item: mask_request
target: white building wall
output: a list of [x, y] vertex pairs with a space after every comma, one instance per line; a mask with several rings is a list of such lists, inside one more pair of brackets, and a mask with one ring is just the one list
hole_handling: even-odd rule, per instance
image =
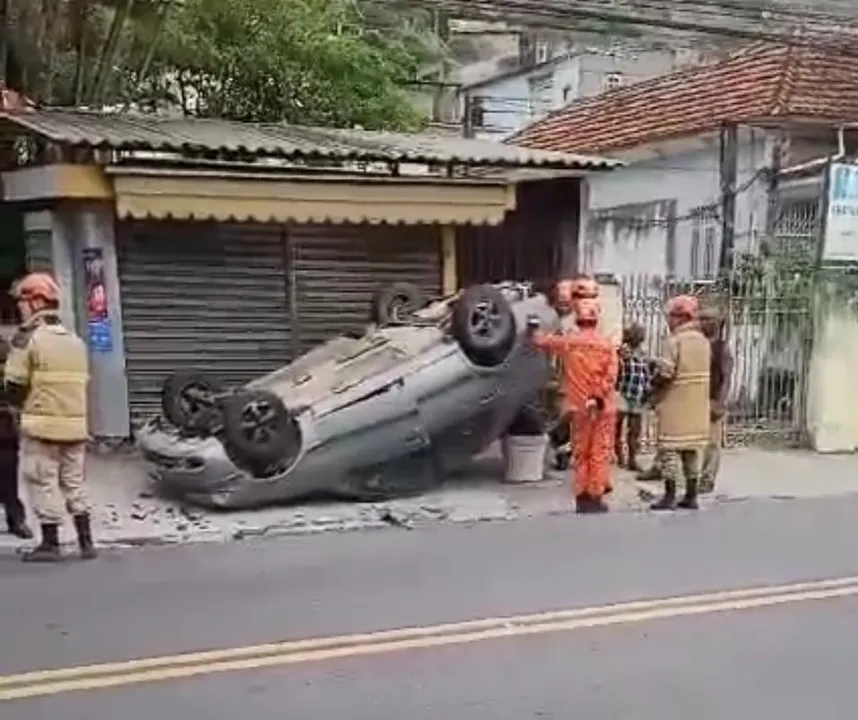
[[[610, 75], [619, 77], [621, 86], [660, 76], [698, 59], [698, 55], [686, 55], [679, 59], [676, 52], [669, 50], [641, 50], [627, 49], [601, 52], [582, 51], [575, 55], [558, 58], [512, 75], [502, 75], [464, 91], [473, 98], [480, 98], [484, 109], [484, 128], [476, 132], [476, 137], [487, 139], [501, 139], [557, 109], [575, 100], [594, 96], [612, 87], [609, 81]], [[531, 99], [530, 80], [547, 76], [551, 76], [551, 89], [544, 101], [534, 104]]]
[[[720, 195], [719, 150], [717, 136], [704, 141], [695, 141], [696, 148], [637, 162], [608, 173], [592, 175], [589, 179], [588, 221], [581, 229], [581, 259], [585, 269], [629, 275], [641, 273], [692, 277], [691, 239], [695, 223], [691, 216], [695, 209], [712, 204], [720, 217]], [[758, 130], [740, 133], [736, 207], [736, 250], [749, 247], [754, 234], [764, 228], [766, 204], [766, 179], [759, 174], [771, 164], [769, 142], [764, 132]], [[716, 216], [709, 222], [717, 228], [715, 253], [716, 263], [720, 252], [720, 222]]]
[[[532, 72], [524, 72], [510, 76], [502, 76], [491, 82], [470, 89], [466, 92], [483, 107], [483, 128], [476, 128], [475, 137], [483, 139], [501, 139], [539, 119], [552, 110], [578, 97], [579, 87], [579, 57], [572, 57], [534, 68]], [[547, 76], [551, 76], [551, 90], [546, 102], [531, 103], [530, 79]]]
[[597, 54], [589, 53], [580, 56], [580, 72], [579, 97], [584, 98], [591, 97], [605, 91], [609, 85], [609, 76], [614, 75], [619, 81], [620, 86], [630, 85], [669, 73], [679, 67], [675, 53], [671, 51], [637, 51], [629, 49]]

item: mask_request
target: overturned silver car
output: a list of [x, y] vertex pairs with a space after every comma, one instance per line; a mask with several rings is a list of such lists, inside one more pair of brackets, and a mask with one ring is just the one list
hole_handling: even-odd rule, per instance
[[338, 337], [323, 344], [283, 368], [237, 389], [227, 388], [201, 371], [179, 370], [164, 382], [161, 415], [146, 423], [136, 438], [156, 480], [165, 491], [194, 503], [217, 508], [245, 508], [285, 502], [320, 493], [370, 501], [423, 492], [435, 486], [503, 435], [522, 407], [534, 399], [547, 380], [551, 369], [545, 357], [530, 347], [526, 339], [527, 317], [537, 315], [543, 328], [558, 328], [559, 319], [545, 297], [526, 284], [510, 283], [474, 286], [452, 296], [425, 304], [416, 288], [403, 283], [384, 290], [376, 298], [373, 323], [362, 337]]

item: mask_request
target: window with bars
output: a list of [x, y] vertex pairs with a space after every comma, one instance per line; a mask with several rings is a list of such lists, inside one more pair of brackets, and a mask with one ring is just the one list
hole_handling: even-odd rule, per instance
[[689, 274], [695, 279], [712, 279], [717, 275], [718, 233], [718, 220], [717, 213], [710, 207], [700, 207], [691, 212], [692, 225], [691, 230], [691, 242], [689, 262]]
[[704, 278], [710, 279], [715, 277], [717, 264], [716, 257], [716, 229], [714, 225], [710, 225], [705, 228], [704, 235], [703, 273]]

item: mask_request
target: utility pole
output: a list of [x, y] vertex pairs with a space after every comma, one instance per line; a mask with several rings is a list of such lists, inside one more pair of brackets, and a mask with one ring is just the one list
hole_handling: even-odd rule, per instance
[[784, 131], [778, 130], [775, 135], [772, 147], [769, 175], [767, 179], [767, 197], [764, 241], [770, 250], [777, 227], [780, 209], [779, 194], [779, 178], [781, 167], [783, 163], [787, 139]]
[[735, 240], [736, 193], [738, 144], [737, 139], [737, 127], [735, 123], [725, 124], [721, 126], [719, 162], [721, 195], [720, 211], [721, 215], [721, 242], [719, 264], [720, 272], [726, 275], [732, 269]]
[[474, 138], [475, 134], [474, 122], [475, 106], [474, 97], [466, 92], [463, 97], [462, 134], [463, 138]]
[[7, 80], [7, 69], [9, 49], [10, 16], [11, 4], [10, 0], [0, 0], [0, 83], [5, 87]]

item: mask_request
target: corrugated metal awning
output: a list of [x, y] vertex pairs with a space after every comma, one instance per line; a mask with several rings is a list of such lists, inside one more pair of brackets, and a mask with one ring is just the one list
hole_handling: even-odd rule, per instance
[[299, 126], [282, 124], [253, 124], [211, 119], [189, 119], [127, 112], [109, 113], [74, 110], [38, 110], [0, 113], [0, 119], [17, 130], [22, 129], [46, 139], [65, 146], [121, 150], [156, 151], [177, 153], [187, 157], [224, 154], [254, 158], [272, 157], [300, 161], [338, 161], [454, 164], [468, 166], [581, 170], [604, 170], [624, 165], [621, 161], [602, 157], [527, 149], [492, 141], [417, 134]]
[[219, 173], [159, 171], [142, 169], [112, 168], [117, 215], [124, 218], [192, 219], [199, 220], [310, 223], [428, 224], [493, 225], [502, 223], [507, 212], [515, 207], [514, 185], [484, 182], [443, 182], [422, 180], [380, 179], [356, 181], [333, 176], [301, 180], [261, 175], [225, 176]]

